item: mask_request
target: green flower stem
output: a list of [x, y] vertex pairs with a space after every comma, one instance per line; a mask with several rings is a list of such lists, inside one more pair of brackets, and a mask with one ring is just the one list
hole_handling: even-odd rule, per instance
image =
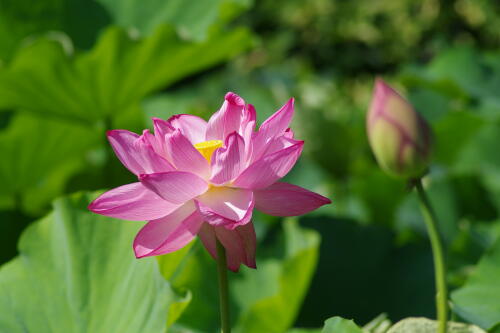
[[446, 333], [448, 308], [447, 310], [447, 295], [446, 272], [442, 241], [437, 226], [437, 219], [429, 200], [422, 185], [421, 179], [417, 179], [415, 183], [423, 214], [431, 244], [433, 254], [435, 270], [436, 290], [437, 288], [436, 300], [438, 327], [438, 333]]
[[217, 255], [217, 266], [219, 282], [219, 295], [220, 309], [221, 329], [222, 333], [230, 333], [231, 329], [230, 320], [229, 306], [228, 287], [227, 266], [225, 249], [221, 243], [218, 239], [216, 239]]

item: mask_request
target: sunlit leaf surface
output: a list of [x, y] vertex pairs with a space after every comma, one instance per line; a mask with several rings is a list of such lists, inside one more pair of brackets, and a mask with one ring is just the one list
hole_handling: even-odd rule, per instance
[[55, 201], [53, 213], [30, 226], [23, 234], [19, 244], [20, 256], [0, 268], [0, 331], [12, 333], [21, 332], [132, 332], [163, 332], [166, 326], [167, 314], [174, 315], [168, 310], [185, 301], [173, 291], [161, 275], [154, 259], [136, 260], [131, 247], [132, 241], [141, 223], [115, 220], [93, 214], [87, 210], [87, 205], [94, 195], [78, 194]]

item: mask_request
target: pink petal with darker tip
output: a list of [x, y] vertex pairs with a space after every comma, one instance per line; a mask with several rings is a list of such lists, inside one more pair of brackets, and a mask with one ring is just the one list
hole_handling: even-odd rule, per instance
[[168, 155], [165, 149], [165, 135], [172, 133], [175, 129], [165, 120], [153, 117], [154, 137], [154, 141], [150, 139], [150, 141], [156, 153], [168, 160], [171, 163], [171, 159]]
[[283, 135], [289, 126], [293, 117], [294, 111], [294, 100], [292, 97], [290, 100], [271, 116], [261, 124], [259, 128], [258, 135], [263, 137], [266, 141], [273, 137], [279, 136]]
[[276, 216], [296, 216], [305, 214], [331, 202], [328, 198], [298, 186], [286, 183], [276, 183], [266, 188], [255, 191], [255, 207], [259, 210], [266, 214]]
[[245, 103], [243, 99], [237, 95], [229, 91], [225, 96], [225, 100], [220, 110], [213, 114], [208, 123], [206, 135], [206, 140], [220, 140], [225, 141], [225, 138], [231, 133], [239, 130], [244, 116]]
[[292, 168], [294, 166], [302, 151], [303, 145], [303, 141], [297, 141], [297, 143], [289, 147], [265, 156], [256, 161], [243, 171], [233, 183], [233, 185], [241, 188], [254, 189], [261, 189], [269, 186], [287, 174]]
[[91, 203], [88, 208], [95, 213], [106, 216], [128, 220], [141, 221], [155, 219], [166, 216], [176, 209], [180, 206], [164, 200], [156, 194], [145, 187], [138, 182], [121, 186], [106, 192], [97, 198]]
[[207, 182], [198, 176], [189, 172], [179, 171], [172, 171], [172, 172], [148, 174], [149, 175], [140, 175], [140, 181], [144, 186], [154, 192], [165, 200], [177, 204], [182, 204], [191, 199], [206, 192], [208, 188]]
[[303, 141], [296, 140], [290, 137], [294, 134], [286, 131], [284, 135], [272, 138], [265, 145], [259, 146], [255, 146], [251, 156], [250, 163], [252, 163], [259, 159], [263, 157], [284, 149], [301, 143]]
[[159, 138], [164, 138], [166, 134], [172, 133], [175, 130], [168, 121], [158, 118], [153, 117], [152, 120], [153, 120], [154, 134]]
[[179, 129], [186, 138], [193, 144], [199, 143], [205, 141], [206, 132], [207, 128], [207, 122], [201, 118], [193, 115], [185, 114], [181, 114], [179, 115], [175, 115], [169, 118], [168, 122], [174, 129]]
[[115, 153], [125, 167], [136, 175], [150, 173], [175, 170], [169, 162], [159, 155], [155, 153], [145, 134], [140, 136], [135, 133], [125, 130], [112, 130], [107, 132], [108, 139]]
[[178, 250], [188, 244], [195, 236], [198, 232], [203, 222], [202, 218], [197, 212], [192, 202], [188, 202], [171, 214], [162, 218], [148, 222], [139, 232], [135, 238], [133, 246], [135, 254], [137, 258], [166, 254]]

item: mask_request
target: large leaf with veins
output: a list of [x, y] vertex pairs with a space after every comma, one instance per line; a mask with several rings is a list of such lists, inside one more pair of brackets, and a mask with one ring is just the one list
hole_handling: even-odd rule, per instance
[[67, 333], [90, 332], [116, 333], [163, 332], [169, 316], [177, 318], [185, 300], [174, 292], [159, 272], [157, 262], [152, 258], [138, 260], [134, 258], [131, 243], [142, 223], [116, 220], [91, 213], [86, 207], [95, 195], [78, 194], [55, 201], [53, 213], [31, 225], [22, 235], [19, 245], [20, 255], [2, 267], [0, 273], [0, 331], [12, 333], [21, 332]]

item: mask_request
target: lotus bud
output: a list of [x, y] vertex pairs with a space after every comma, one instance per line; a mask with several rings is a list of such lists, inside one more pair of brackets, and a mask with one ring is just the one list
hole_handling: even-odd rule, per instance
[[427, 168], [430, 158], [432, 135], [430, 127], [418, 112], [401, 96], [381, 79], [377, 78], [370, 108], [367, 115], [367, 130], [369, 142], [377, 161], [383, 170], [394, 176], [410, 178], [421, 176]]

